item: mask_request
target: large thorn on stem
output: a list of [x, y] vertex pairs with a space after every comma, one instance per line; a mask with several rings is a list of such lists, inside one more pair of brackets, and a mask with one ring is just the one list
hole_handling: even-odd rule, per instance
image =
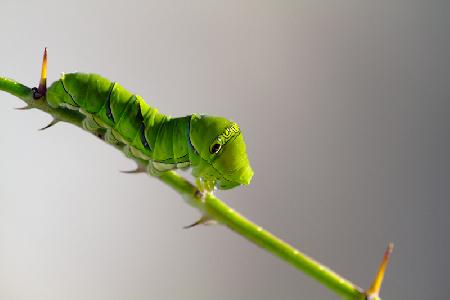
[[381, 262], [377, 273], [371, 287], [366, 291], [367, 299], [372, 299], [376, 297], [379, 297], [379, 294], [383, 280], [386, 269], [388, 264], [389, 258], [392, 252], [394, 247], [393, 243], [389, 243], [389, 244], [384, 254], [384, 256]]
[[38, 99], [44, 96], [46, 92], [47, 88], [46, 80], [47, 78], [47, 48], [45, 48], [44, 51], [42, 64], [41, 71], [41, 75], [39, 83], [38, 88], [33, 88], [34, 94], [33, 92], [33, 97], [34, 99]]

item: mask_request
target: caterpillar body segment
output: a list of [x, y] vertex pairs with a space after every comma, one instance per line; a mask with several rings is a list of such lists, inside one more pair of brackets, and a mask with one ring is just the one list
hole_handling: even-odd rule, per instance
[[45, 96], [48, 105], [55, 108], [62, 107], [77, 110], [86, 116], [83, 125], [84, 129], [96, 133], [100, 128], [106, 133], [101, 137], [110, 144], [124, 144], [123, 151], [126, 155], [135, 157], [149, 162], [149, 173], [162, 172], [172, 169], [192, 167], [192, 174], [212, 188], [228, 189], [243, 184], [248, 185], [253, 175], [247, 156], [244, 139], [237, 124], [221, 117], [194, 114], [183, 117], [172, 118], [161, 113], [155, 108], [151, 107], [139, 96], [132, 93], [125, 89], [118, 83], [110, 81], [96, 74], [78, 73], [64, 74], [47, 89]]

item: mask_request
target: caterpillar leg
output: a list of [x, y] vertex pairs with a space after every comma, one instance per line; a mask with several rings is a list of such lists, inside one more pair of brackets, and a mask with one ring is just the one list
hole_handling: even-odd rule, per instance
[[160, 170], [156, 169], [152, 161], [149, 161], [148, 165], [147, 166], [147, 170], [146, 170], [148, 174], [154, 176], [158, 177], [164, 172]]
[[148, 174], [155, 176], [159, 176], [163, 173], [176, 168], [176, 164], [166, 164], [158, 162], [155, 162], [150, 160], [148, 164], [147, 169]]
[[213, 194], [215, 187], [215, 181], [209, 180], [204, 180], [201, 178], [196, 178], [196, 185], [200, 192], [205, 193], [205, 192], [208, 193]]
[[110, 144], [116, 145], [120, 143], [120, 141], [116, 139], [116, 138], [112, 132], [112, 130], [111, 129], [107, 129], [105, 135], [105, 141]]
[[62, 103], [61, 102], [60, 107], [66, 108], [72, 110], [80, 111], [79, 107], [71, 105], [72, 104]]
[[176, 168], [179, 169], [183, 170], [189, 168], [191, 164], [190, 162], [185, 162], [183, 163], [178, 163], [176, 164]]
[[152, 162], [153, 167], [157, 170], [161, 172], [168, 171], [176, 168], [177, 165], [175, 164], [169, 164], [157, 162]]
[[95, 132], [101, 129], [102, 129], [92, 117], [88, 116], [87, 116], [83, 119], [82, 124], [83, 129], [84, 129], [90, 132]]

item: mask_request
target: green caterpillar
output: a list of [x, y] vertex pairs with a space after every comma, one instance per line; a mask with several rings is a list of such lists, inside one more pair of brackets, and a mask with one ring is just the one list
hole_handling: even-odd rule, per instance
[[130, 93], [119, 84], [108, 80], [96, 74], [73, 73], [62, 75], [60, 79], [52, 84], [46, 92], [46, 100], [51, 107], [63, 107], [78, 110], [86, 116], [82, 126], [89, 131], [94, 131], [100, 128], [106, 129], [105, 139], [108, 143], [117, 144], [122, 143], [135, 157], [152, 162], [148, 164], [157, 171], [165, 171], [175, 168], [185, 168], [191, 166], [193, 176], [200, 179], [221, 189], [229, 189], [241, 184], [248, 185], [253, 175], [247, 156], [245, 142], [237, 124], [221, 117], [194, 114], [183, 117], [172, 118], [160, 113], [154, 108], [148, 106], [140, 96]]
[[44, 99], [50, 107], [76, 110], [84, 114], [83, 128], [91, 132], [95, 133], [102, 129], [105, 133], [101, 137], [108, 143], [123, 147], [125, 154], [148, 162], [148, 172], [153, 174], [170, 170], [176, 168], [185, 168], [192, 167], [192, 174], [197, 180], [202, 190], [210, 191], [215, 187], [222, 189], [228, 189], [241, 185], [248, 185], [253, 175], [253, 171], [248, 160], [244, 138], [237, 124], [222, 117], [194, 114], [183, 117], [172, 118], [147, 105], [141, 97], [126, 90], [118, 83], [110, 81], [96, 74], [78, 73], [64, 74], [47, 89], [46, 84], [46, 53], [45, 51], [40, 86], [34, 89], [34, 98], [38, 100]]

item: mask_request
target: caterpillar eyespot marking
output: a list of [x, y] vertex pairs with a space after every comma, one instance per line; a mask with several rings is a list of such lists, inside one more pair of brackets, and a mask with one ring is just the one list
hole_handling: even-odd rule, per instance
[[222, 145], [218, 143], [213, 143], [211, 147], [210, 152], [213, 154], [217, 154], [220, 150]]

